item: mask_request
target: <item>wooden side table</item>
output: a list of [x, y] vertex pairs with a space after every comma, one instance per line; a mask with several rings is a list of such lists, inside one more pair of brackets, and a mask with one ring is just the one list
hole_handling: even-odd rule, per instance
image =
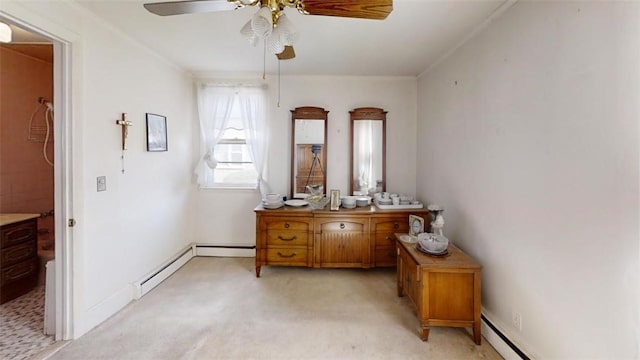
[[424, 341], [428, 340], [430, 326], [469, 327], [473, 329], [473, 339], [476, 344], [481, 345], [480, 319], [481, 315], [481, 266], [453, 244], [449, 245], [447, 255], [442, 257], [430, 256], [415, 249], [415, 244], [400, 240], [401, 234], [396, 234], [397, 262], [397, 292], [400, 297], [406, 295], [416, 310], [420, 325], [419, 336]]

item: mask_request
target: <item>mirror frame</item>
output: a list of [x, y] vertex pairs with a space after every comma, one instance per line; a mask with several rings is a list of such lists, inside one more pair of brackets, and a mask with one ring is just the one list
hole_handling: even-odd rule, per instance
[[324, 121], [324, 142], [322, 151], [323, 157], [322, 155], [323, 179], [323, 184], [325, 192], [327, 188], [327, 174], [328, 168], [327, 168], [328, 126], [328, 115], [329, 111], [319, 107], [304, 106], [306, 107], [298, 107], [291, 111], [292, 126], [291, 135], [291, 155], [290, 153], [291, 160], [290, 175], [291, 181], [290, 186], [289, 199], [293, 199], [295, 182], [295, 173], [296, 175], [295, 166], [295, 156], [296, 146], [295, 142], [296, 120], [320, 120]]
[[387, 112], [380, 108], [370, 107], [362, 107], [350, 111], [350, 147], [349, 170], [349, 195], [352, 195], [354, 190], [354, 173], [353, 169], [354, 163], [354, 129], [355, 121], [366, 120], [378, 120], [382, 121], [382, 192], [386, 191], [386, 116]]

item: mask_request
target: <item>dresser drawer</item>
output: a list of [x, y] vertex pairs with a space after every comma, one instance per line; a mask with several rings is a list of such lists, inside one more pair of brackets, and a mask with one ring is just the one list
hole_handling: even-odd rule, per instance
[[267, 250], [267, 264], [285, 264], [306, 266], [308, 261], [308, 252], [306, 248], [271, 248]]
[[310, 220], [305, 220], [307, 219], [301, 221], [288, 219], [286, 220], [276, 219], [272, 220], [271, 219], [267, 220], [264, 220], [266, 225], [266, 230], [278, 230], [301, 231], [309, 231], [311, 225]]
[[376, 247], [385, 246], [395, 246], [396, 239], [395, 234], [396, 233], [390, 232], [386, 233], [376, 233], [375, 236], [375, 245]]
[[395, 247], [375, 247], [375, 267], [385, 267], [396, 266], [397, 262], [397, 258], [396, 253], [397, 251]]
[[374, 232], [388, 232], [392, 234], [395, 233], [407, 233], [409, 229], [408, 217], [397, 217], [380, 219], [376, 219], [372, 220], [372, 227]]
[[31, 276], [37, 275], [39, 268], [39, 260], [36, 256], [30, 260], [19, 263], [2, 269], [0, 277], [0, 286], [2, 286], [27, 278]]
[[356, 219], [350, 219], [342, 221], [337, 221], [319, 222], [316, 226], [316, 232], [348, 232], [359, 232], [363, 233], [366, 232], [366, 228], [368, 227], [366, 219], [362, 220]]
[[302, 246], [307, 245], [309, 234], [306, 232], [297, 231], [277, 230], [269, 230], [267, 233], [267, 245], [285, 246], [300, 245]]
[[4, 268], [28, 259], [37, 256], [37, 245], [36, 241], [31, 241], [29, 242], [10, 247], [2, 249], [0, 257], [2, 267]]
[[34, 218], [33, 220], [24, 221], [22, 222], [3, 226], [0, 230], [0, 244], [1, 248], [5, 248], [31, 240], [37, 239], [37, 222]]

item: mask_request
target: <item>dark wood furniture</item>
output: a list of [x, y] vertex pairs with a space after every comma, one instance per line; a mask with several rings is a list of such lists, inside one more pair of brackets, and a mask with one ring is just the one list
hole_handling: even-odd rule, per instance
[[37, 255], [37, 220], [38, 214], [2, 214], [0, 218], [0, 304], [16, 298], [28, 292], [36, 286], [38, 281], [39, 263], [39, 259]]
[[415, 245], [401, 241], [398, 233], [396, 242], [397, 252], [397, 292], [400, 297], [406, 295], [415, 309], [420, 323], [419, 335], [422, 340], [428, 340], [430, 326], [468, 327], [473, 329], [473, 338], [475, 343], [480, 345], [481, 341], [480, 319], [481, 315], [481, 266], [452, 243], [448, 248], [448, 255], [441, 257], [427, 255], [415, 249]]
[[374, 206], [359, 207], [354, 209], [341, 209], [337, 211], [321, 210], [312, 210], [309, 206], [301, 207], [291, 207], [285, 206], [279, 209], [267, 210], [260, 205], [255, 209], [256, 217], [256, 277], [260, 276], [261, 267], [266, 265], [277, 266], [291, 266], [349, 268], [366, 268], [396, 266], [396, 254], [394, 232], [408, 232], [408, 218], [410, 214], [418, 215], [428, 220], [429, 215], [426, 209], [382, 210]]

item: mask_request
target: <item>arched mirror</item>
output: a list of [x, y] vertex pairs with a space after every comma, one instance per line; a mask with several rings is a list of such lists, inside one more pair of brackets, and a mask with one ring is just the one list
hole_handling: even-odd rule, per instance
[[350, 125], [351, 141], [350, 173], [349, 190], [350, 194], [358, 193], [364, 195], [374, 192], [381, 192], [386, 190], [386, 116], [387, 112], [379, 108], [366, 107], [368, 108], [358, 108], [350, 111], [351, 127]]
[[327, 151], [327, 127], [328, 111], [318, 107], [299, 107], [291, 111], [292, 115], [292, 135], [291, 158], [291, 187], [290, 198], [302, 198], [309, 194], [306, 186], [314, 186], [321, 185], [326, 193]]

